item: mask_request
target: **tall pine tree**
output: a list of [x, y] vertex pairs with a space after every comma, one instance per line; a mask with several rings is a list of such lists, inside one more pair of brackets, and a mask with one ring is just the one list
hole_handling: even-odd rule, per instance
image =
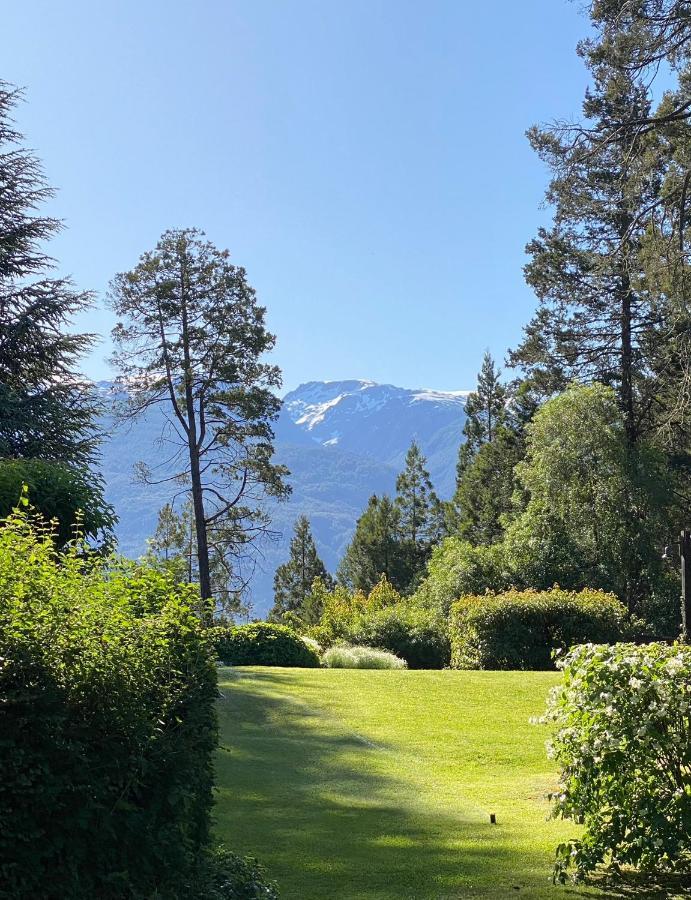
[[162, 433], [172, 452], [153, 472], [142, 469], [143, 477], [152, 482], [182, 482], [188, 487], [194, 516], [197, 566], [202, 599], [207, 602], [209, 619], [213, 614], [211, 560], [214, 555], [226, 574], [227, 592], [241, 591], [247, 584], [247, 569], [252, 570], [254, 542], [269, 530], [270, 520], [264, 502], [268, 496], [282, 500], [289, 492], [285, 468], [273, 462], [273, 423], [281, 406], [275, 392], [281, 381], [280, 369], [265, 360], [276, 339], [265, 327], [265, 308], [260, 306], [243, 268], [231, 264], [229, 251], [217, 249], [196, 229], [166, 231], [153, 251], [144, 253], [134, 270], [116, 276], [111, 285], [111, 303], [120, 320], [112, 333], [118, 350], [114, 358], [125, 385], [136, 385], [129, 393], [129, 415], [138, 415], [158, 405], [166, 418]]
[[523, 410], [523, 404], [514, 401], [514, 413], [510, 414], [509, 392], [501, 380], [501, 373], [490, 354], [485, 352], [475, 391], [469, 395], [466, 405], [466, 419], [463, 432], [465, 439], [459, 450], [455, 493], [447, 509], [448, 531], [474, 544], [491, 544], [500, 538], [503, 532], [502, 518], [511, 508], [514, 482], [513, 469], [521, 455], [520, 424], [519, 409]]
[[476, 390], [468, 396], [465, 406], [466, 419], [463, 431], [465, 439], [459, 451], [459, 470], [465, 467], [472, 459], [482, 445], [493, 441], [499, 428], [505, 420], [506, 389], [500, 379], [501, 373], [489, 351], [485, 351], [482, 364], [478, 377]]
[[403, 551], [408, 559], [407, 567], [409, 574], [408, 583], [403, 585], [398, 590], [408, 591], [423, 572], [433, 546], [441, 540], [444, 532], [444, 513], [442, 505], [433, 487], [429, 473], [426, 468], [426, 460], [417, 443], [414, 439], [406, 455], [405, 468], [397, 477], [395, 505], [398, 513], [398, 525]]
[[62, 228], [58, 220], [39, 215], [37, 209], [54, 194], [45, 181], [41, 165], [32, 152], [22, 146], [22, 136], [14, 127], [12, 114], [21, 94], [6, 83], [0, 81], [0, 458], [41, 459], [85, 467], [93, 461], [97, 438], [94, 422], [100, 409], [94, 391], [78, 370], [78, 360], [93, 344], [93, 335], [71, 333], [68, 328], [74, 316], [92, 303], [91, 293], [77, 291], [69, 279], [51, 276], [56, 261], [47, 256], [42, 246]]
[[532, 146], [553, 172], [546, 199], [555, 208], [552, 228], [542, 228], [527, 249], [531, 258], [526, 267], [526, 279], [536, 292], [540, 304], [520, 346], [511, 355], [511, 364], [523, 367], [547, 394], [564, 389], [571, 380], [598, 382], [614, 387], [625, 422], [627, 441], [632, 448], [651, 427], [651, 412], [657, 387], [650, 375], [650, 361], [646, 352], [659, 319], [653, 299], [642, 283], [641, 245], [648, 225], [647, 211], [655, 202], [661, 186], [661, 162], [655, 135], [639, 134], [633, 124], [611, 136], [610, 123], [615, 120], [632, 122], [649, 116], [651, 107], [647, 85], [607, 61], [588, 59], [595, 86], [587, 92], [583, 108], [589, 126], [588, 137], [576, 142], [561, 127], [533, 128], [529, 133]]
[[333, 582], [318, 554], [307, 517], [301, 514], [295, 522], [294, 534], [290, 544], [290, 555], [288, 561], [277, 568], [274, 578], [274, 604], [268, 617], [273, 621], [281, 621], [286, 613], [293, 613], [304, 619], [307, 615], [306, 602], [310, 594], [314, 580], [319, 578], [327, 590], [332, 590]]

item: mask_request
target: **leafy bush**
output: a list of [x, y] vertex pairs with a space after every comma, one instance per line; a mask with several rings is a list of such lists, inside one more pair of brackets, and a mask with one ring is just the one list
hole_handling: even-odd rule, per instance
[[621, 640], [626, 634], [626, 609], [613, 595], [587, 589], [578, 593], [555, 588], [543, 592], [514, 590], [503, 593], [463, 597], [453, 605], [450, 620], [451, 648], [451, 663], [454, 668], [479, 669], [549, 669], [554, 667], [552, 659], [553, 651], [567, 649], [574, 645], [588, 641], [606, 643]]
[[322, 664], [328, 668], [371, 669], [402, 669], [407, 667], [405, 661], [388, 652], [369, 647], [357, 646], [342, 646], [333, 646], [322, 655]]
[[416, 603], [434, 610], [445, 617], [449, 614], [452, 603], [462, 596], [480, 594], [490, 591], [500, 591], [508, 589], [514, 582], [506, 564], [503, 546], [499, 544], [473, 547], [470, 543], [451, 536], [435, 548], [428, 564], [428, 574], [414, 595]]
[[46, 524], [52, 521], [55, 525], [53, 533], [59, 547], [75, 537], [75, 530], [78, 526], [85, 536], [107, 548], [114, 543], [113, 528], [117, 520], [113, 509], [104, 499], [102, 481], [90, 472], [64, 463], [37, 459], [2, 459], [0, 463], [0, 519], [6, 518], [27, 494], [32, 506]]
[[404, 659], [411, 669], [440, 669], [449, 665], [450, 657], [450, 647], [446, 619], [408, 601], [403, 601], [394, 605], [380, 609], [361, 619], [355, 628], [350, 631], [347, 638], [355, 643], [385, 649]]
[[587, 645], [574, 648], [559, 665], [564, 671], [564, 683], [553, 692], [545, 718], [555, 728], [550, 752], [561, 768], [560, 790], [553, 798], [553, 816], [572, 819], [585, 825], [582, 837], [559, 846], [555, 874], [563, 882], [570, 868], [579, 879], [607, 860], [616, 867], [626, 865], [646, 870], [670, 871], [691, 865], [691, 647], [664, 644], [599, 646]]
[[4, 713], [0, 738], [0, 895], [18, 900], [72, 898], [179, 897], [178, 888], [198, 867], [200, 855], [207, 842], [212, 801], [212, 757], [216, 742], [216, 673], [206, 639], [193, 610], [194, 590], [139, 568], [135, 584], [124, 569], [84, 553], [77, 545], [58, 555], [52, 534], [35, 528], [24, 513], [15, 513], [0, 531], [0, 704]]
[[186, 887], [184, 896], [197, 900], [278, 900], [279, 895], [276, 884], [267, 880], [265, 869], [255, 858], [238, 856], [222, 846], [217, 846], [207, 854], [200, 872]]
[[224, 665], [235, 666], [261, 665], [268, 666], [319, 667], [319, 655], [295, 632], [286, 626], [263, 622], [232, 627], [218, 627], [211, 630], [211, 639], [219, 659]]
[[404, 599], [383, 576], [368, 595], [360, 591], [352, 592], [339, 585], [332, 591], [325, 590], [322, 585], [315, 585], [320, 591], [321, 620], [309, 629], [309, 636], [326, 648], [338, 643], [368, 646], [388, 650], [405, 659], [411, 668], [442, 668], [449, 663], [449, 645], [445, 618], [435, 610], [427, 608], [411, 599]]

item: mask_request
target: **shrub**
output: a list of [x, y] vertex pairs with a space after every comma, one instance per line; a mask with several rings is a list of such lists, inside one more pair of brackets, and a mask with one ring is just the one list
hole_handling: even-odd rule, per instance
[[359, 646], [342, 646], [333, 646], [322, 655], [322, 664], [328, 668], [371, 669], [402, 669], [407, 667], [405, 661], [388, 652], [374, 648]]
[[272, 666], [319, 667], [319, 655], [295, 632], [286, 626], [263, 622], [231, 627], [220, 627], [212, 629], [211, 639], [219, 659], [224, 665], [235, 666], [248, 666], [253, 665]]
[[515, 581], [507, 569], [503, 546], [499, 544], [473, 547], [470, 543], [450, 536], [436, 547], [428, 564], [428, 574], [414, 595], [417, 603], [432, 609], [445, 616], [449, 614], [452, 603], [461, 596], [479, 594], [489, 591], [500, 591], [508, 589]]
[[545, 719], [554, 725], [550, 754], [561, 766], [560, 790], [553, 798], [553, 816], [572, 819], [584, 824], [583, 836], [558, 847], [555, 875], [562, 882], [570, 868], [578, 879], [608, 860], [615, 867], [626, 865], [646, 870], [671, 871], [691, 864], [691, 647], [664, 644], [599, 646], [589, 645], [574, 648], [559, 665], [564, 671], [564, 683], [553, 692]]
[[446, 620], [431, 611], [415, 605], [407, 600], [394, 605], [380, 609], [361, 619], [357, 626], [349, 633], [348, 638], [355, 643], [385, 649], [404, 659], [410, 669], [440, 669], [449, 665], [450, 657], [450, 647]]
[[255, 858], [238, 856], [222, 846], [217, 846], [206, 855], [200, 872], [186, 887], [184, 896], [196, 900], [278, 900], [279, 895], [276, 884], [268, 880], [264, 868]]
[[178, 897], [178, 886], [197, 869], [201, 852], [208, 840], [212, 790], [212, 758], [216, 742], [216, 673], [204, 634], [192, 610], [193, 588], [169, 580], [162, 590], [161, 575], [138, 567], [136, 590], [123, 569], [74, 547], [59, 555], [52, 534], [35, 530], [25, 514], [15, 513], [0, 531], [0, 704], [4, 713], [0, 738], [0, 894], [13, 900], [73, 898]]
[[352, 592], [340, 585], [330, 592], [321, 591], [322, 616], [318, 624], [309, 628], [309, 636], [326, 648], [338, 642], [353, 645], [363, 645], [388, 650], [405, 659], [411, 668], [442, 668], [448, 664], [450, 651], [445, 616], [410, 599], [404, 599], [383, 576], [368, 595], [358, 591]]
[[78, 525], [84, 535], [107, 550], [114, 544], [113, 528], [117, 520], [113, 508], [104, 500], [102, 480], [87, 470], [60, 462], [37, 459], [1, 459], [0, 464], [0, 519], [7, 517], [20, 502], [26, 503], [26, 494], [44, 523], [54, 522], [53, 535], [58, 545], [62, 546], [75, 537], [75, 530]]
[[576, 644], [588, 641], [604, 643], [620, 640], [626, 633], [626, 609], [613, 595], [587, 589], [580, 592], [566, 591], [555, 586], [552, 590], [543, 592], [514, 590], [503, 593], [463, 597], [454, 604], [450, 618], [451, 662], [453, 668], [488, 669], [553, 669], [552, 651], [567, 649]]

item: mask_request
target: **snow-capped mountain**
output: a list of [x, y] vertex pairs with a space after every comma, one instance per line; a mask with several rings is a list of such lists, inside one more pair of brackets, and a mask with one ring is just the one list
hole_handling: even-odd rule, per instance
[[425, 453], [441, 454], [440, 458], [429, 460], [439, 491], [446, 493], [451, 489], [455, 470], [453, 466], [447, 471], [447, 455], [439, 444], [440, 433], [449, 429], [449, 441], [455, 454], [459, 443], [467, 391], [447, 392], [428, 390], [412, 390], [368, 381], [352, 380], [328, 382], [310, 382], [285, 395], [281, 419], [287, 419], [318, 444], [364, 455], [399, 468], [413, 437], [417, 440]]
[[[448, 498], [453, 490], [457, 454], [462, 435], [466, 391], [448, 392], [406, 389], [362, 380], [309, 382], [286, 394], [276, 428], [276, 459], [290, 468], [293, 493], [287, 502], [276, 505], [272, 512], [274, 526], [282, 538], [263, 547], [263, 557], [253, 579], [252, 594], [256, 615], [265, 614], [272, 602], [272, 579], [276, 566], [285, 559], [295, 518], [302, 513], [309, 517], [320, 554], [328, 568], [334, 571], [351, 535], [356, 520], [372, 493], [392, 493], [409, 444], [415, 438], [426, 456], [431, 476], [440, 495]], [[154, 409], [141, 419], [124, 426], [116, 426], [110, 416], [105, 424], [113, 435], [103, 447], [103, 470], [109, 500], [113, 503], [120, 518], [118, 533], [121, 551], [133, 557], [141, 553], [155, 528], [158, 511], [176, 488], [168, 486], [145, 487], [133, 481], [133, 465], [139, 461], [151, 463], [161, 460], [162, 411]], [[112, 385], [101, 383], [99, 388], [107, 398], [113, 394]]]

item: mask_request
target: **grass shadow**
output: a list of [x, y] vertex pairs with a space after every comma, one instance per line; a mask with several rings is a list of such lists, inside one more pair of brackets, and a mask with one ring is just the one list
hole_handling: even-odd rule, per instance
[[594, 897], [612, 900], [669, 900], [675, 898], [691, 897], [691, 874], [679, 875], [659, 875], [628, 872], [620, 875], [603, 874], [590, 878], [587, 883], [595, 890]]

